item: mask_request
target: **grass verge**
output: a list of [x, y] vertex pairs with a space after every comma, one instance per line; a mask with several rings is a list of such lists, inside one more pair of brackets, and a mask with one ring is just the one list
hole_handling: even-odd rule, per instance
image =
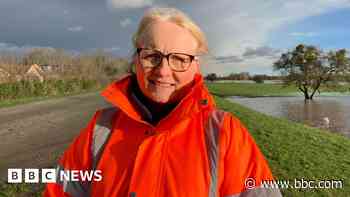
[[0, 101], [0, 108], [16, 106], [17, 105], [23, 104], [40, 101], [57, 98], [61, 98], [63, 97], [77, 95], [92, 92], [97, 92], [103, 89], [101, 88], [92, 88], [94, 89], [84, 90], [78, 92], [63, 94], [55, 95], [43, 96], [31, 97], [19, 98], [8, 100], [6, 100]]
[[[238, 83], [207, 83], [208, 88], [212, 94], [223, 97], [228, 96], [241, 96], [250, 97], [273, 96], [304, 96], [295, 86], [289, 86], [285, 87], [280, 84], [260, 84]], [[325, 92], [337, 92], [350, 94], [350, 87], [346, 86], [340, 86], [338, 87], [323, 87], [320, 89], [321, 95]], [[318, 93], [315, 94], [318, 96]]]
[[60, 79], [58, 80], [47, 80], [43, 82], [38, 81], [34, 80], [21, 81], [10, 83], [6, 83], [0, 84], [0, 107], [11, 106], [22, 103], [26, 103], [38, 100], [43, 100], [49, 98], [61, 97], [69, 95], [80, 94], [85, 92], [94, 90], [101, 89], [104, 85], [95, 80], [79, 79], [68, 79], [64, 80]]

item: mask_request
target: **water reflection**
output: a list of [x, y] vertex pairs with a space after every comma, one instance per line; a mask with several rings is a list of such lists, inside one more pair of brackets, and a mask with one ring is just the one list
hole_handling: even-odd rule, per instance
[[333, 132], [338, 132], [350, 137], [350, 96], [341, 96], [339, 97], [318, 97], [311, 101], [304, 101], [303, 97], [267, 97], [251, 98], [235, 97], [229, 98], [233, 101], [258, 111], [277, 117], [284, 117], [290, 120], [303, 123], [312, 126], [327, 129]]

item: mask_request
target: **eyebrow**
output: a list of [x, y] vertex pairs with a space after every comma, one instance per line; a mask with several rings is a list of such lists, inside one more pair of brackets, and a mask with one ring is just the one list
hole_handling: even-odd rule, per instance
[[148, 39], [148, 43], [147, 41], [143, 47], [147, 48], [151, 48], [156, 49], [158, 50], [155, 45], [154, 41], [151, 39], [149, 41]]
[[156, 49], [159, 50], [155, 45], [154, 43], [150, 43], [152, 44], [148, 44], [147, 47], [148, 48]]
[[162, 51], [158, 48], [154, 46], [156, 45], [150, 45], [148, 46], [146, 48], [146, 46], [143, 48], [151, 49], [159, 52], [163, 54], [168, 54], [172, 53], [177, 54], [183, 54], [188, 55], [197, 56], [197, 54], [189, 53], [190, 52], [176, 51], [171, 51], [167, 53], [163, 53], [163, 51]]

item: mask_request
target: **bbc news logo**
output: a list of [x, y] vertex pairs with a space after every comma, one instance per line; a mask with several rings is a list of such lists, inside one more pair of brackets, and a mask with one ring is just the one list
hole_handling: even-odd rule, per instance
[[101, 170], [73, 170], [41, 169], [36, 169], [32, 168], [28, 169], [12, 168], [14, 169], [8, 169], [8, 183], [46, 183], [67, 182], [93, 181], [97, 181], [97, 182], [102, 180], [102, 174]]

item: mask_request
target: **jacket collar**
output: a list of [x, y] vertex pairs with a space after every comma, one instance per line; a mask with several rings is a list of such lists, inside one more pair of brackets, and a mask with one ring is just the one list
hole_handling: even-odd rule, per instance
[[[176, 123], [182, 120], [193, 116], [202, 110], [206, 108], [211, 108], [215, 106], [214, 100], [208, 91], [204, 83], [201, 75], [197, 74], [194, 79], [194, 84], [189, 92], [179, 103], [167, 116], [160, 120], [156, 126], [157, 129], [168, 129], [172, 127]], [[137, 121], [150, 125], [142, 119], [144, 112], [138, 109], [145, 107], [143, 106], [139, 106], [143, 104], [141, 103], [135, 102], [135, 99], [133, 95], [131, 86], [133, 78], [133, 75], [129, 75], [116, 82], [111, 83], [101, 94], [108, 102], [117, 107], [121, 110], [131, 118]]]

